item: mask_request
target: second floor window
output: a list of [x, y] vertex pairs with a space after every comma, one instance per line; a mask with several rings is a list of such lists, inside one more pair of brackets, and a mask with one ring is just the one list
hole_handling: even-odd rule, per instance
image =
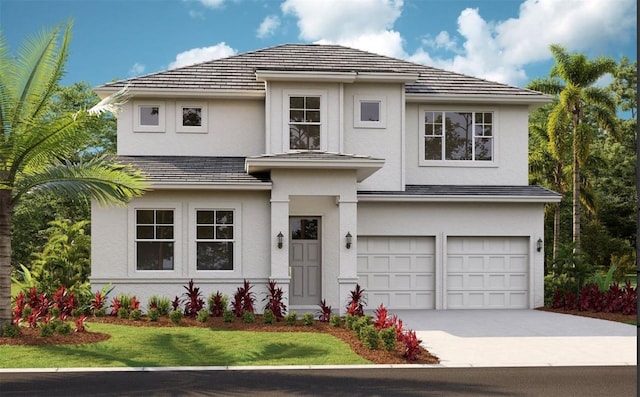
[[493, 112], [463, 112], [441, 111], [425, 111], [424, 116], [424, 160], [467, 161], [493, 161]]
[[290, 150], [320, 150], [320, 145], [321, 112], [320, 110], [321, 100], [320, 96], [291, 96], [289, 99], [289, 128]]

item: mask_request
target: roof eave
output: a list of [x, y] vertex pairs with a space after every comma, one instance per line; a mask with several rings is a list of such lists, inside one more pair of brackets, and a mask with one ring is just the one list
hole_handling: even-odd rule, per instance
[[263, 158], [247, 158], [245, 162], [245, 169], [248, 174], [263, 172], [267, 172], [273, 169], [301, 169], [324, 170], [356, 170], [357, 182], [361, 182], [377, 171], [382, 168], [385, 162], [383, 159], [340, 160], [334, 159], [330, 160], [326, 159], [319, 160], [311, 159], [285, 159]]
[[374, 194], [364, 194], [358, 193], [358, 202], [472, 202], [476, 203], [481, 202], [490, 203], [543, 203], [560, 202], [561, 197], [549, 196], [519, 196], [497, 195], [396, 195]]
[[[145, 97], [164, 98], [225, 98], [229, 99], [250, 98], [264, 98], [266, 94], [265, 90], [256, 90], [200, 89], [176, 88], [140, 88], [130, 87], [128, 90], [131, 95], [140, 98]], [[112, 87], [100, 86], [93, 89], [101, 99], [122, 89], [122, 87]]]
[[422, 103], [463, 103], [476, 104], [481, 103], [485, 104], [489, 103], [502, 104], [517, 104], [528, 105], [532, 111], [553, 101], [553, 97], [548, 95], [540, 94], [539, 96], [531, 95], [506, 95], [502, 94], [490, 95], [460, 95], [438, 94], [407, 93], [405, 96], [407, 102]]
[[272, 190], [272, 182], [252, 183], [243, 183], [241, 182], [237, 183], [223, 182], [219, 183], [205, 182], [152, 182], [150, 186], [151, 190], [253, 190], [251, 191], [260, 190]]

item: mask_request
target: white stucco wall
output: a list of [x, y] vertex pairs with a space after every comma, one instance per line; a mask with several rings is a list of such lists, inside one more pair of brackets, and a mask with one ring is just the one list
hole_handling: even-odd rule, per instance
[[544, 237], [543, 213], [545, 208], [542, 204], [471, 203], [385, 203], [359, 202], [358, 207], [358, 234], [362, 236], [434, 236], [436, 241], [436, 302], [442, 302], [445, 291], [444, 271], [446, 258], [446, 239], [452, 236], [468, 236], [529, 237], [530, 285], [531, 308], [542, 306], [544, 302], [544, 251], [536, 252], [535, 245], [536, 239]]
[[[472, 185], [528, 185], [528, 110], [526, 106], [489, 105], [466, 106], [433, 104], [435, 105], [408, 103], [406, 109], [406, 184]], [[420, 145], [424, 145], [424, 139], [422, 135], [422, 124], [424, 120], [424, 113], [426, 109], [432, 110], [471, 111], [486, 111], [493, 112], [495, 121], [494, 126], [495, 137], [494, 145], [495, 161], [491, 165], [475, 164], [453, 165], [445, 162], [441, 165], [420, 165]]]
[[[193, 100], [183, 99], [178, 100], [146, 98], [133, 98], [124, 107], [118, 118], [118, 155], [164, 155], [221, 156], [245, 156], [258, 155], [265, 152], [265, 108], [263, 99], [197, 99]], [[207, 133], [196, 133], [176, 132], [176, 105], [180, 102], [206, 103], [208, 120]], [[165, 115], [165, 127], [163, 132], [134, 132], [134, 106], [137, 101], [164, 103]]]
[[[146, 305], [147, 299], [153, 294], [170, 297], [179, 296], [184, 292], [183, 287], [192, 277], [206, 296], [218, 290], [231, 296], [246, 278], [259, 285], [254, 288], [256, 292], [264, 290], [264, 285], [270, 275], [270, 248], [269, 192], [198, 192], [156, 191], [134, 200], [126, 207], [92, 207], [92, 267], [91, 282], [94, 290], [112, 282], [116, 289], [112, 295], [122, 292], [136, 295]], [[175, 258], [173, 271], [138, 271], [135, 267], [134, 227], [135, 223], [135, 208], [174, 209]], [[194, 237], [196, 208], [206, 209], [231, 208], [235, 210], [235, 222], [234, 271], [197, 271], [195, 265], [195, 252]]]

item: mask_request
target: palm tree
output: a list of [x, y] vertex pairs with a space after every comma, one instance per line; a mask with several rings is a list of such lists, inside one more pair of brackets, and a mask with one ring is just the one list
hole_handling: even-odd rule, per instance
[[27, 39], [16, 56], [10, 55], [4, 36], [0, 35], [0, 158], [0, 332], [11, 319], [11, 297], [10, 292], [12, 211], [21, 198], [27, 195], [49, 192], [62, 195], [86, 195], [101, 204], [114, 203], [123, 203], [145, 191], [146, 183], [140, 173], [125, 165], [118, 164], [105, 157], [96, 157], [86, 161], [80, 160], [73, 162], [67, 159], [76, 158], [75, 152], [89, 140], [89, 132], [83, 126], [95, 115], [107, 111], [116, 111], [126, 98], [126, 93], [120, 92], [103, 100], [89, 110], [62, 113], [51, 111], [51, 100], [56, 91], [68, 54], [71, 26], [70, 21]]
[[[615, 61], [609, 58], [601, 57], [589, 62], [584, 54], [570, 54], [560, 45], [551, 45], [550, 49], [555, 59], [549, 78], [535, 79], [526, 88], [550, 94], [557, 95], [559, 100], [556, 106], [551, 111], [547, 125], [552, 151], [561, 146], [554, 143], [563, 141], [567, 125], [570, 125], [571, 132], [572, 168], [572, 213], [573, 217], [572, 228], [574, 246], [576, 252], [580, 252], [580, 223], [581, 193], [580, 189], [581, 181], [580, 167], [587, 159], [589, 152], [589, 147], [593, 133], [592, 126], [585, 122], [585, 111], [589, 111], [599, 127], [615, 135], [616, 110], [615, 103], [611, 95], [605, 89], [593, 86], [596, 81], [607, 73], [612, 73], [616, 67]], [[561, 153], [555, 153], [558, 157]]]

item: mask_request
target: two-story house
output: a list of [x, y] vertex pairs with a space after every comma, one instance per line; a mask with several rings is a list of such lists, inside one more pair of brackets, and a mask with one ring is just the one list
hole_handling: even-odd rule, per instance
[[370, 310], [382, 303], [390, 309], [530, 308], [543, 305], [543, 212], [545, 203], [559, 201], [559, 194], [528, 183], [528, 113], [551, 100], [543, 94], [335, 45], [288, 44], [99, 86], [96, 90], [102, 97], [128, 86], [133, 96], [119, 116], [117, 142], [119, 161], [136, 166], [147, 174], [153, 190], [122, 208], [92, 207], [92, 285], [98, 288], [113, 282], [117, 292], [136, 294], [144, 302], [153, 294], [171, 297], [183, 294], [186, 282], [192, 278], [206, 295], [218, 290], [231, 296], [244, 279], [249, 280], [260, 298], [268, 280], [275, 280], [283, 288], [290, 310], [315, 310], [321, 299], [343, 313], [350, 293], [358, 282], [365, 290]]

